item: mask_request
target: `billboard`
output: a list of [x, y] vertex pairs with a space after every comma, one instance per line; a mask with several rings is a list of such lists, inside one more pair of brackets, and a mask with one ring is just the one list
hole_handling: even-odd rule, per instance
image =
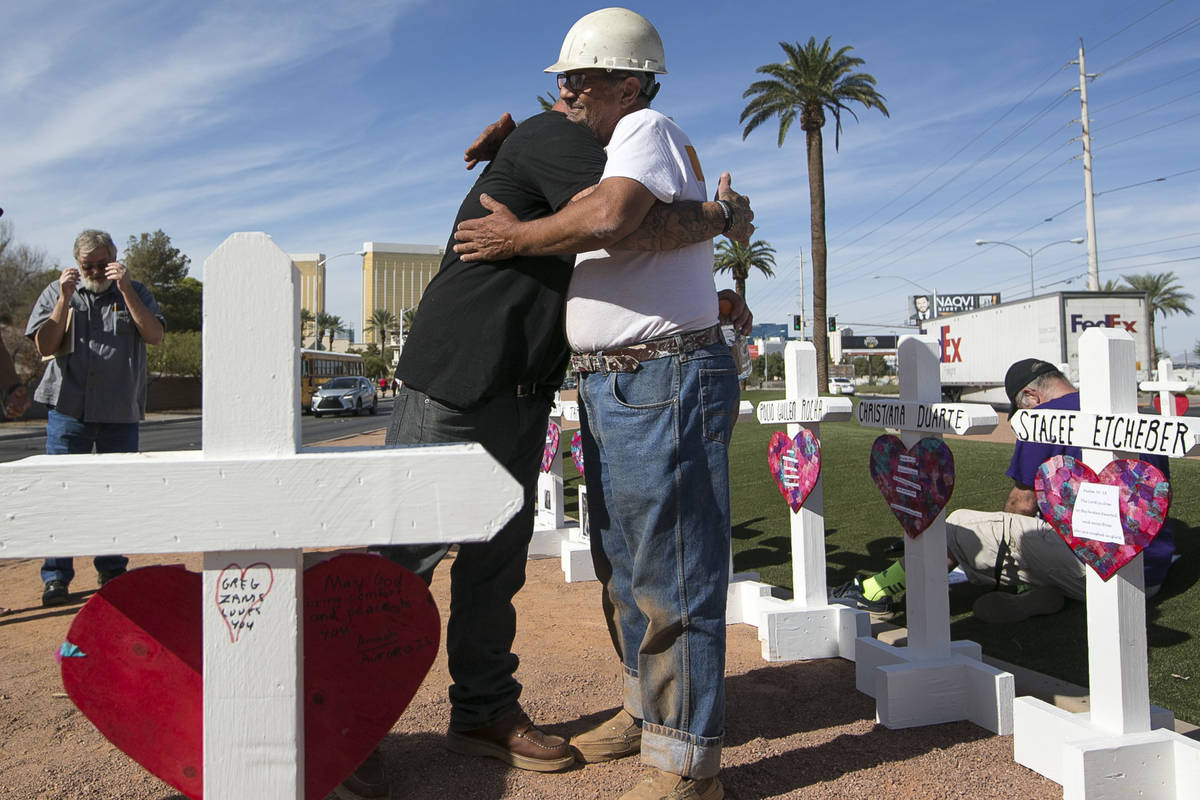
[[945, 315], [973, 311], [1000, 303], [1001, 297], [1000, 292], [994, 293], [955, 293], [909, 296], [909, 321], [915, 323]]

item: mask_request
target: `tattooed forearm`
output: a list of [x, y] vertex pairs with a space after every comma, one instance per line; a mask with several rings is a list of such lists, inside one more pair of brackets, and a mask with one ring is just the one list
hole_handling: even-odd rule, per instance
[[670, 204], [656, 202], [649, 211], [638, 229], [609, 249], [660, 251], [676, 249], [683, 246], [712, 239], [720, 234], [724, 226], [725, 218], [720, 206], [712, 202], [680, 201]]

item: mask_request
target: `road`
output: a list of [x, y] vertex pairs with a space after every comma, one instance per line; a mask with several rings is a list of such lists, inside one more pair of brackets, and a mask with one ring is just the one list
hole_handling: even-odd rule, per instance
[[[302, 416], [302, 443], [306, 445], [380, 429], [387, 426], [393, 400], [380, 398], [377, 415], [347, 416], [326, 416], [318, 419], [308, 415]], [[140, 450], [144, 452], [194, 450], [201, 449], [201, 419], [197, 417], [174, 421], [143, 424], [140, 433]], [[45, 453], [45, 437], [40, 435], [25, 437], [0, 437], [0, 463]]]

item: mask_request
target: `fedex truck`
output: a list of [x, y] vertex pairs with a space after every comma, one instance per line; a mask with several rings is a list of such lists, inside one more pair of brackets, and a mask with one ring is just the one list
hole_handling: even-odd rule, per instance
[[1005, 373], [1011, 364], [1023, 358], [1034, 357], [1060, 365], [1069, 379], [1078, 386], [1078, 339], [1087, 328], [1102, 326], [1126, 331], [1134, 337], [1138, 380], [1148, 379], [1154, 364], [1153, 349], [1149, 337], [1149, 315], [1146, 294], [1134, 291], [1108, 292], [1062, 292], [998, 304], [967, 313], [940, 316], [924, 323], [924, 333], [938, 336], [941, 346], [940, 370], [943, 394], [947, 400], [1008, 404], [1003, 386]]

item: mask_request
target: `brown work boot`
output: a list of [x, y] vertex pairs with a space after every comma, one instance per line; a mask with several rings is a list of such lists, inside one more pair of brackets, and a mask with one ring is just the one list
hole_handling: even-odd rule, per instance
[[632, 790], [621, 796], [620, 800], [722, 800], [724, 793], [722, 785], [717, 777], [701, 779], [689, 778], [660, 770], [656, 770], [654, 775], [647, 778]]
[[390, 797], [390, 789], [380, 751], [377, 747], [356, 769], [353, 773], [340, 784], [335, 795], [342, 798], [381, 798]]
[[586, 763], [593, 763], [613, 760], [640, 752], [641, 726], [626, 710], [621, 709], [615, 716], [598, 726], [572, 738], [570, 743], [578, 759]]
[[519, 709], [486, 728], [460, 732], [449, 731], [447, 739], [449, 749], [456, 753], [496, 758], [513, 767], [540, 772], [556, 772], [567, 768], [575, 762], [575, 758], [563, 737], [546, 734], [537, 728], [523, 711]]

